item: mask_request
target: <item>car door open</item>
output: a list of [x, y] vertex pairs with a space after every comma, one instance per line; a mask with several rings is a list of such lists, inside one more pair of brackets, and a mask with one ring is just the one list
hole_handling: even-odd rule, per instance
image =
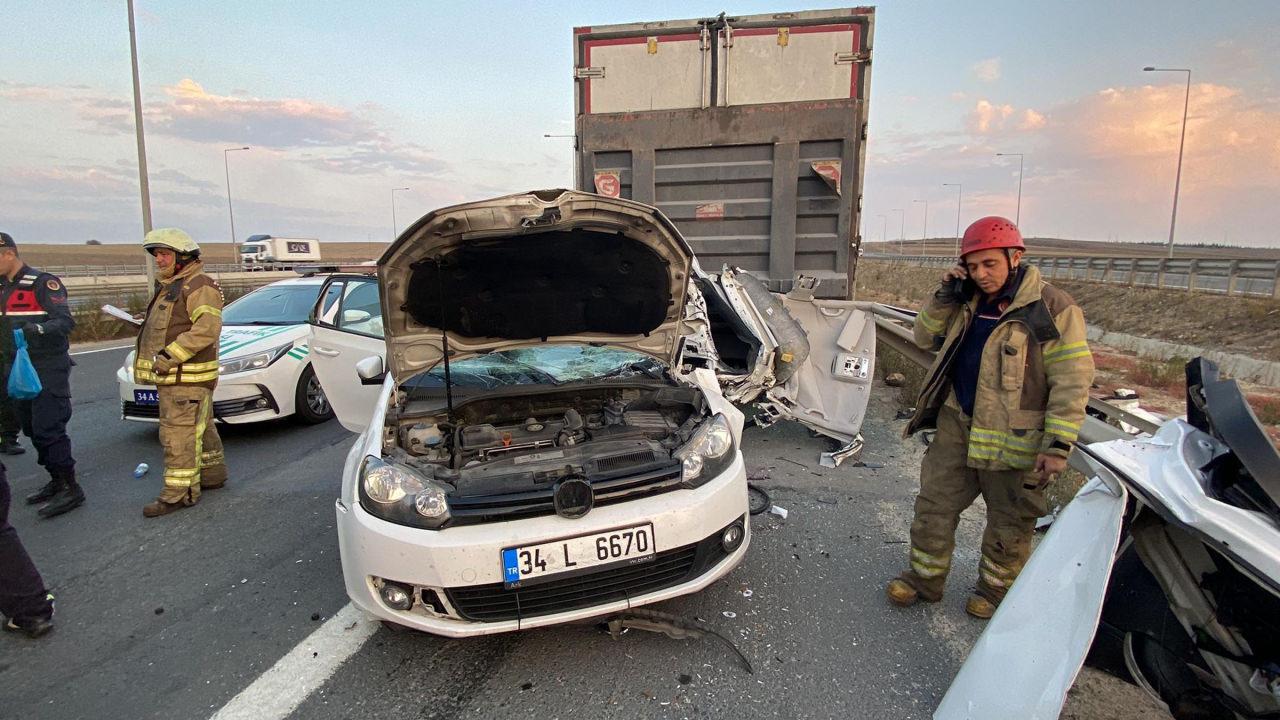
[[349, 430], [359, 433], [366, 428], [372, 416], [382, 383], [365, 381], [357, 372], [357, 364], [366, 358], [376, 356], [385, 360], [385, 343], [383, 339], [383, 318], [377, 279], [368, 275], [334, 275], [327, 280], [309, 320], [313, 368], [340, 423]]

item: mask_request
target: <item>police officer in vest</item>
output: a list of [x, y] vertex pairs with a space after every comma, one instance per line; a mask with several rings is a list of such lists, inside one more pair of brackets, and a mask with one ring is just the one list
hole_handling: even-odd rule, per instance
[[27, 343], [29, 355], [41, 381], [42, 391], [35, 399], [11, 401], [20, 426], [36, 448], [39, 464], [47, 470], [51, 478], [45, 486], [25, 499], [28, 504], [45, 504], [38, 511], [41, 517], [50, 518], [70, 511], [84, 503], [84, 493], [76, 481], [75, 464], [66, 427], [72, 413], [70, 377], [69, 335], [75, 324], [68, 306], [66, 289], [56, 276], [32, 269], [19, 257], [15, 241], [9, 234], [0, 232], [0, 356], [6, 382], [15, 356], [14, 330], [21, 330]]

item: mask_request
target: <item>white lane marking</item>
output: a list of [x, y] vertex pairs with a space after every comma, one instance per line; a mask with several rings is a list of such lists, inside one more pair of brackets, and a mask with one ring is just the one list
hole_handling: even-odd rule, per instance
[[128, 345], [124, 345], [112, 347], [80, 351], [70, 353], [71, 356], [97, 353], [123, 349], [130, 349], [134, 347], [133, 343]]
[[338, 668], [376, 632], [380, 623], [349, 603], [339, 611], [212, 716], [211, 720], [283, 720], [336, 672]]

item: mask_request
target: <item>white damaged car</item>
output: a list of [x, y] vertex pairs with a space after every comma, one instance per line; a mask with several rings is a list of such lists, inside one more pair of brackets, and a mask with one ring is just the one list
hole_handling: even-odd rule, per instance
[[[213, 396], [213, 411], [216, 419], [225, 423], [249, 423], [291, 416], [306, 424], [322, 423], [333, 417], [333, 411], [312, 367], [307, 320], [325, 282], [325, 276], [312, 276], [278, 281], [257, 289], [228, 304], [223, 311], [223, 325], [219, 341], [219, 380]], [[117, 374], [123, 419], [156, 422], [158, 418], [158, 400], [156, 386], [135, 384], [132, 371], [135, 352], [131, 351]], [[321, 312], [335, 313], [338, 299], [330, 297]], [[378, 304], [375, 292], [371, 302]]]
[[[447, 636], [483, 635], [608, 615], [704, 589], [742, 561], [750, 539], [745, 468], [740, 450], [745, 416], [726, 396], [722, 383], [739, 399], [762, 402], [761, 425], [786, 416], [830, 435], [845, 453], [854, 451], [869, 391], [875, 326], [851, 301], [816, 300], [804, 281], [787, 297], [742, 289], [760, 282], [745, 273], [702, 275], [676, 227], [652, 206], [579, 192], [552, 189], [461, 205], [430, 213], [404, 232], [378, 262], [378, 277], [334, 274], [320, 296], [342, 298], [334, 314], [319, 302], [311, 318], [314, 365], [342, 425], [360, 434], [347, 458], [336, 508], [342, 566], [348, 594], [356, 605], [385, 621]], [[381, 290], [380, 314], [348, 300]]]

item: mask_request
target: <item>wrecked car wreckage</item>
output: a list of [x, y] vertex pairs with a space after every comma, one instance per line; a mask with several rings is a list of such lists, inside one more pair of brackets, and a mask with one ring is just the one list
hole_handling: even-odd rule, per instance
[[[385, 621], [449, 636], [479, 635], [608, 616], [705, 588], [741, 562], [750, 540], [745, 469], [740, 448], [745, 416], [733, 403], [757, 403], [759, 425], [790, 418], [832, 438], [841, 447], [825, 460], [834, 463], [857, 452], [873, 372], [875, 331], [871, 318], [851, 301], [814, 299], [813, 282], [802, 278], [787, 296], [769, 293], [755, 277], [732, 268], [704, 274], [675, 226], [654, 208], [630, 200], [552, 189], [449, 207], [426, 215], [402, 234], [378, 262], [377, 277], [335, 274], [322, 291], [311, 321], [315, 368], [342, 425], [360, 434], [345, 466], [337, 511], [340, 548], [348, 594], [356, 605]], [[352, 300], [372, 293], [378, 293], [380, 308]]]
[[1280, 717], [1280, 455], [1253, 414], [1234, 380], [1220, 380], [1215, 365], [1199, 358], [1187, 366], [1187, 418], [1166, 421], [1154, 435], [1077, 446], [1092, 476], [1054, 523], [968, 657], [933, 717], [941, 719], [1001, 717], [1056, 718], [1084, 661], [1139, 685], [1180, 720]]

